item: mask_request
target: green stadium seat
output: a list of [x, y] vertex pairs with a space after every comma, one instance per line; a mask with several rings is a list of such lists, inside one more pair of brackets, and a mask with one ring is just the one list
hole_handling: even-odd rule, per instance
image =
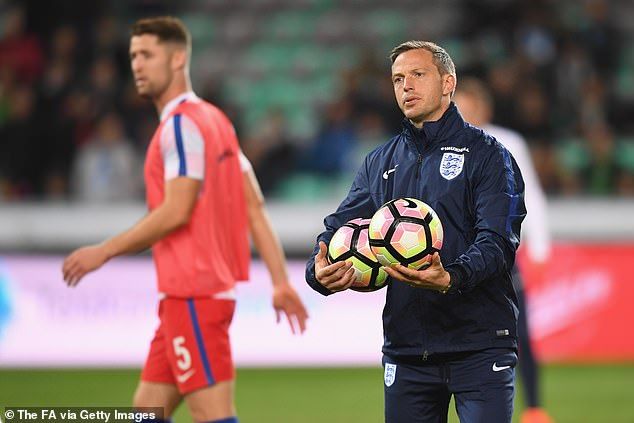
[[314, 13], [299, 11], [289, 11], [287, 12], [280, 12], [272, 14], [270, 18], [263, 24], [263, 29], [265, 36], [275, 40], [289, 40], [306, 39], [313, 33], [315, 24], [317, 18]]
[[[634, 72], [631, 71], [634, 69], [634, 48], [630, 47], [631, 48], [625, 48], [616, 73], [616, 77], [614, 83], [615, 86], [614, 91], [615, 95], [621, 99], [628, 101], [634, 101]], [[626, 44], [631, 46], [632, 39], [630, 42]]]
[[289, 132], [292, 137], [305, 140], [313, 138], [318, 130], [319, 117], [316, 115], [311, 103], [307, 105], [303, 105], [299, 107], [290, 107], [285, 109], [286, 115], [289, 125]]
[[[182, 16], [182, 20], [190, 31], [194, 45], [207, 45], [213, 41], [214, 37], [214, 30], [215, 28], [213, 19], [210, 15], [206, 14], [189, 13]], [[192, 51], [194, 54], [196, 49]]]
[[249, 48], [243, 57], [243, 62], [248, 68], [258, 70], [267, 73], [285, 72], [291, 68], [295, 56], [300, 48], [293, 44], [279, 44], [272, 42], [270, 43], [259, 43]]
[[616, 160], [620, 167], [630, 172], [634, 172], [634, 137], [624, 137], [617, 140], [616, 152], [615, 153]]
[[396, 40], [403, 39], [406, 34], [404, 22], [408, 22], [406, 18], [400, 10], [388, 9], [376, 9], [366, 14], [366, 15], [363, 19], [363, 28], [367, 30], [368, 33], [382, 38], [387, 37]]
[[299, 173], [288, 177], [276, 188], [275, 196], [281, 199], [296, 202], [314, 202], [330, 196], [330, 189], [328, 181], [324, 179], [324, 177], [306, 173]]
[[558, 161], [566, 170], [579, 170], [588, 164], [590, 158], [589, 158], [587, 149], [584, 147], [582, 139], [574, 138], [570, 138], [561, 140], [557, 148], [556, 153]]

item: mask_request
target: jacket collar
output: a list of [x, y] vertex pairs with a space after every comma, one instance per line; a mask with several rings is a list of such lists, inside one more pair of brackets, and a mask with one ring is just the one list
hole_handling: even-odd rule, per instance
[[414, 141], [419, 141], [424, 142], [428, 141], [434, 143], [443, 141], [450, 137], [466, 125], [454, 102], [451, 102], [448, 108], [439, 120], [424, 123], [421, 129], [416, 128], [406, 117], [403, 121], [403, 131], [407, 139]]

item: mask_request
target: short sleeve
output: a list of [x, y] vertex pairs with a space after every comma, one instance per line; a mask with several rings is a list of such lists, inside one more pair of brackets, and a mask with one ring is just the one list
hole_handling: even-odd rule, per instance
[[252, 169], [252, 166], [250, 162], [246, 156], [245, 156], [241, 150], [240, 149], [239, 155], [239, 159], [241, 170], [244, 174]]
[[181, 114], [175, 114], [169, 118], [163, 127], [161, 135], [161, 151], [164, 162], [164, 174], [165, 180], [168, 180], [183, 176], [195, 179], [203, 180], [205, 171], [205, 144], [202, 134], [196, 124], [189, 118]]

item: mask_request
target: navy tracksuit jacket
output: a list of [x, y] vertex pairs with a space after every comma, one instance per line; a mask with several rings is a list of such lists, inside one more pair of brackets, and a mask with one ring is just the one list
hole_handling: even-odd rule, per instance
[[[404, 197], [414, 197], [427, 203], [436, 211], [443, 225], [444, 241], [440, 255], [442, 263], [451, 276], [452, 287], [447, 294], [411, 287], [399, 281], [389, 283], [383, 315], [384, 338], [383, 353], [390, 357], [427, 357], [433, 354], [480, 350], [497, 347], [516, 348], [517, 299], [511, 283], [511, 271], [519, 242], [520, 226], [526, 212], [523, 199], [524, 185], [518, 166], [508, 151], [492, 137], [465, 122], [453, 102], [441, 119], [435, 122], [427, 122], [420, 131], [406, 119], [401, 133], [368, 154], [353, 183], [348, 195], [334, 213], [324, 218], [325, 230], [316, 240], [328, 243], [337, 229], [352, 218], [368, 218], [387, 201]], [[314, 258], [318, 251], [317, 244], [306, 266], [306, 280], [313, 289], [325, 295], [331, 294], [315, 279]]]

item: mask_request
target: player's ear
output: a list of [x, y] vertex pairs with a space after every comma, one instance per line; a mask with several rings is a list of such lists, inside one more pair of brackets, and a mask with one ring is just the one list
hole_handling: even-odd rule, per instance
[[176, 70], [180, 70], [186, 67], [188, 59], [187, 54], [187, 49], [178, 47], [173, 48], [171, 62], [172, 60], [172, 67]]

